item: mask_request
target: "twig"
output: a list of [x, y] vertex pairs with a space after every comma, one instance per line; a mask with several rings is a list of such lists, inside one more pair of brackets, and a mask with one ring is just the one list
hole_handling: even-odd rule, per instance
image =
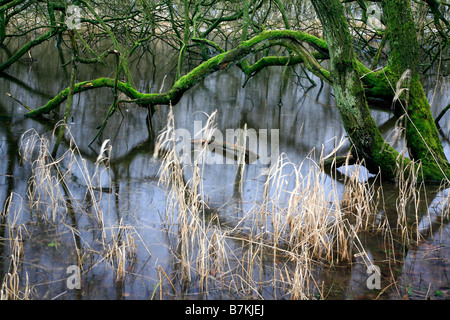
[[6, 93], [6, 95], [7, 95], [14, 100], [30, 111], [34, 111], [32, 109], [20, 101], [12, 95], [10, 93]]
[[438, 124], [440, 120], [448, 110], [449, 108], [450, 110], [450, 104], [448, 104], [439, 114], [436, 118], [435, 121], [436, 125], [440, 125]]
[[[162, 271], [169, 282], [174, 290], [179, 299], [182, 300], [181, 296], [179, 295], [172, 282], [161, 266], [160, 264], [158, 268], [160, 272]], [[160, 287], [162, 287], [162, 281], [160, 276]], [[161, 291], [160, 289], [161, 295], [162, 293], [162, 289]], [[160, 298], [162, 298], [162, 295], [161, 296], [160, 294]]]

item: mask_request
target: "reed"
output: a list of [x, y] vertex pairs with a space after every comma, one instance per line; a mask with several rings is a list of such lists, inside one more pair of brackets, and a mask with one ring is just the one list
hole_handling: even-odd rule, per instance
[[[166, 208], [161, 220], [169, 238], [170, 249], [174, 257], [175, 278], [168, 278], [175, 291], [195, 285], [204, 294], [216, 289], [230, 291], [233, 296], [264, 298], [264, 288], [269, 284], [273, 287], [273, 298], [309, 299], [313, 297], [323, 298], [325, 289], [318, 279], [316, 268], [352, 260], [356, 254], [368, 265], [372, 264], [358, 236], [362, 232], [388, 230], [387, 220], [379, 217], [382, 189], [377, 176], [372, 182], [359, 180], [364, 163], [355, 163], [353, 173], [346, 173], [343, 196], [339, 194], [336, 180], [328, 177], [324, 172], [323, 162], [333, 157], [345, 142], [345, 138], [338, 142], [335, 149], [326, 156], [313, 150], [301, 164], [293, 163], [284, 153], [266, 172], [262, 186], [262, 196], [254, 202], [252, 208], [243, 213], [234, 225], [222, 226], [214, 209], [209, 208], [207, 191], [203, 185], [208, 144], [202, 144], [193, 162], [187, 164], [182, 161], [177, 148], [175, 120], [170, 109], [166, 126], [157, 139], [153, 157], [159, 158], [159, 184], [166, 192]], [[94, 248], [81, 239], [80, 243], [86, 243], [87, 249], [77, 245], [80, 264], [89, 254], [106, 263], [113, 272], [115, 281], [123, 284], [127, 275], [134, 273], [138, 260], [138, 241], [145, 245], [137, 230], [119, 219], [112, 223], [103, 212], [101, 187], [111, 182], [109, 167], [111, 147], [108, 140], [102, 144], [96, 162], [89, 167], [83, 158], [74, 141], [69, 139], [69, 149], [56, 159], [52, 159], [49, 152], [51, 141], [30, 130], [22, 139], [21, 152], [23, 159], [31, 164], [32, 174], [28, 196], [37, 217], [51, 224], [57, 224], [73, 214], [85, 214], [99, 227], [100, 237], [96, 242], [101, 245]], [[420, 200], [414, 190], [414, 175], [408, 173], [399, 185], [404, 192], [398, 202], [398, 210], [408, 211], [402, 200]], [[68, 182], [74, 170], [81, 177], [86, 191], [85, 199], [75, 201]], [[242, 192], [244, 184], [244, 173], [250, 165], [241, 158], [236, 165], [236, 191]], [[216, 112], [206, 116], [206, 124], [201, 133], [208, 142], [214, 132]], [[392, 239], [390, 231], [385, 231], [388, 241]], [[399, 219], [399, 224], [404, 224], [404, 220]], [[162, 284], [160, 275], [159, 291]]]
[[[268, 237], [273, 245], [275, 257], [278, 248], [288, 247], [291, 252], [301, 253], [302, 249], [307, 248], [313, 258], [319, 258], [345, 260], [351, 259], [350, 246], [348, 234], [345, 230], [345, 226], [349, 223], [338, 197], [333, 190], [337, 190], [333, 181], [329, 187], [332, 192], [328, 192], [327, 187], [324, 183], [325, 176], [320, 166], [311, 158], [297, 166], [289, 161], [285, 156], [281, 156], [278, 162], [269, 173], [265, 186], [263, 204], [258, 210], [264, 214], [255, 215], [270, 220], [270, 225], [266, 225], [266, 230], [270, 230]], [[286, 174], [287, 167], [292, 167], [291, 174]], [[284, 189], [288, 185], [292, 185], [292, 189]], [[307, 165], [307, 171], [302, 167]], [[264, 225], [264, 220], [259, 223]], [[361, 217], [365, 213], [361, 212]]]
[[[56, 223], [58, 216], [65, 211], [65, 198], [63, 189], [61, 187], [61, 181], [52, 169], [59, 170], [58, 164], [62, 159], [53, 160], [50, 154], [50, 140], [38, 134], [33, 128], [23, 133], [22, 137], [19, 152], [24, 162], [30, 162], [32, 167], [32, 175], [29, 180], [29, 185], [27, 193], [30, 205], [30, 210], [36, 212], [37, 216], [46, 221]], [[33, 160], [33, 153], [37, 154]]]
[[373, 231], [381, 228], [381, 224], [383, 220], [377, 220], [377, 216], [380, 211], [379, 205], [382, 200], [382, 191], [381, 182], [377, 188], [377, 181], [382, 178], [378, 175], [370, 181], [365, 175], [367, 174], [364, 165], [364, 161], [360, 163], [358, 161], [353, 167], [352, 172], [347, 174], [345, 180], [345, 189], [341, 201], [341, 208], [346, 214], [346, 216], [357, 232], [366, 231]]
[[[203, 176], [206, 152], [206, 144], [203, 145], [192, 165], [183, 166], [176, 149], [174, 116], [171, 109], [169, 113], [167, 125], [158, 137], [154, 152], [154, 157], [163, 154], [159, 172], [160, 177], [159, 182], [167, 190], [166, 197], [166, 219], [170, 227], [176, 227], [173, 233], [177, 234], [178, 240], [174, 251], [177, 255], [182, 281], [191, 282], [193, 276], [191, 271], [195, 270], [198, 277], [201, 288], [207, 288], [207, 280], [212, 273], [222, 269], [223, 247], [222, 239], [212, 225], [212, 222], [206, 224], [205, 211], [208, 207], [204, 200]], [[215, 113], [207, 117], [207, 122], [202, 132], [209, 140], [214, 130], [213, 124]], [[189, 171], [193, 174], [190, 179], [186, 180], [185, 171]]]
[[[323, 163], [333, 158], [344, 144], [346, 139], [341, 139], [327, 156], [314, 150], [300, 163], [294, 163], [283, 153], [261, 177], [260, 195], [249, 210], [237, 212], [234, 224], [222, 225], [217, 210], [210, 208], [204, 182], [209, 145], [203, 142], [192, 163], [183, 163], [177, 147], [175, 119], [170, 109], [166, 127], [157, 138], [154, 156], [159, 162], [159, 185], [166, 191], [166, 208], [161, 220], [174, 260], [174, 274], [170, 277], [160, 268], [158, 289], [162, 298], [162, 271], [179, 298], [193, 286], [205, 295], [215, 290], [228, 291], [234, 297], [263, 299], [267, 294], [267, 285], [273, 288], [273, 298], [309, 299], [326, 297], [325, 289], [317, 270], [359, 257], [368, 266], [373, 264], [360, 239], [361, 233], [383, 232], [388, 250], [394, 250], [395, 235], [387, 218], [383, 215], [384, 207], [383, 191], [380, 175], [372, 179], [361, 179], [365, 162], [352, 162], [353, 170], [345, 172], [342, 186], [338, 186], [337, 171], [332, 165], [331, 179], [325, 172]], [[111, 189], [109, 160], [112, 150], [109, 140], [102, 143], [96, 162], [88, 166], [67, 129], [69, 148], [56, 159], [51, 158], [49, 150], [54, 137], [46, 137], [29, 130], [22, 138], [20, 151], [24, 162], [29, 163], [32, 172], [27, 196], [35, 217], [51, 226], [65, 226], [80, 239], [76, 246], [80, 267], [90, 254], [92, 260], [107, 265], [117, 283], [124, 283], [128, 274], [134, 274], [138, 261], [139, 244], [146, 245], [137, 230], [120, 218], [109, 219], [103, 202], [101, 188]], [[417, 165], [398, 168], [397, 185], [399, 193], [396, 203], [398, 218], [395, 222], [400, 241], [409, 244], [414, 240], [418, 243], [422, 239], [417, 230], [423, 186], [417, 183], [420, 172]], [[25, 228], [15, 225], [14, 215], [9, 214], [10, 228], [15, 231], [9, 235], [11, 255], [10, 272], [4, 277], [1, 290], [2, 298], [29, 298], [32, 291], [24, 276], [20, 272]], [[94, 242], [84, 239], [76, 224], [75, 215], [84, 215], [100, 230], [99, 237]], [[235, 192], [243, 192], [245, 171], [254, 164], [241, 160], [236, 163]], [[216, 113], [206, 116], [206, 124], [201, 133], [208, 142], [214, 134]], [[85, 198], [76, 200], [71, 188], [74, 172], [80, 178], [77, 183], [85, 188]], [[349, 167], [351, 155], [347, 155], [344, 167]]]
[[121, 220], [118, 226], [113, 227], [111, 231], [111, 240], [104, 247], [103, 257], [109, 262], [113, 269], [115, 274], [115, 281], [123, 282], [127, 272], [133, 272], [137, 263], [137, 246], [134, 234], [137, 231], [132, 227], [123, 225], [123, 221]]
[[[150, 256], [150, 252], [134, 226], [125, 224], [121, 218], [112, 220], [103, 212], [108, 206], [109, 199], [104, 200], [104, 190], [111, 194], [111, 175], [109, 166], [112, 147], [109, 140], [105, 140], [101, 145], [98, 156], [95, 162], [90, 164], [83, 156], [71, 134], [69, 126], [66, 130], [66, 141], [68, 145], [64, 152], [55, 159], [51, 157], [50, 147], [55, 140], [55, 135], [48, 136], [39, 134], [33, 129], [29, 130], [22, 135], [19, 151], [23, 162], [30, 165], [31, 173], [27, 195], [31, 210], [37, 220], [45, 222], [44, 226], [53, 226], [53, 230], [60, 232], [59, 236], [67, 231], [73, 234], [78, 265], [84, 270], [83, 262], [99, 260], [91, 268], [103, 262], [110, 266], [116, 282], [123, 282], [127, 274], [133, 273], [138, 262], [138, 243], [142, 243]], [[95, 239], [84, 239], [78, 223], [79, 217], [84, 217], [90, 228], [94, 227], [99, 233], [95, 232]], [[80, 195], [80, 189], [84, 190], [84, 197]], [[75, 194], [72, 190], [74, 187], [78, 189]]]
[[[313, 152], [299, 165], [292, 163], [283, 153], [268, 171], [263, 186], [263, 197], [230, 228], [223, 229], [212, 224], [214, 218], [205, 224], [204, 213], [208, 207], [203, 183], [204, 162], [196, 161], [191, 165], [182, 165], [175, 148], [173, 115], [170, 111], [166, 128], [159, 135], [154, 154], [161, 155], [160, 182], [167, 190], [166, 205], [166, 221], [172, 221], [168, 226], [177, 237], [175, 252], [180, 266], [179, 272], [181, 281], [189, 282], [195, 277], [199, 282], [199, 286], [207, 292], [209, 281], [238, 292], [246, 297], [253, 296], [260, 299], [264, 280], [263, 260], [272, 259], [272, 283], [275, 297], [284, 286], [292, 299], [306, 299], [315, 293], [323, 297], [323, 289], [313, 275], [313, 266], [351, 260], [354, 254], [367, 255], [358, 237], [358, 232], [380, 228], [380, 221], [375, 223], [381, 192], [374, 184], [362, 183], [357, 179], [362, 164], [356, 164], [356, 173], [345, 181], [345, 193], [341, 202], [333, 179], [327, 186], [325, 173], [319, 163], [332, 156], [346, 141], [340, 140], [335, 150], [325, 157], [322, 152], [316, 160]], [[210, 116], [204, 129], [205, 137], [214, 130], [214, 114]], [[237, 174], [240, 190], [245, 166], [242, 162], [237, 165]], [[208, 143], [202, 143], [201, 155], [205, 153]], [[241, 243], [238, 247], [230, 245], [230, 241]], [[191, 178], [186, 180], [186, 172], [192, 172]]]
[[[21, 136], [19, 151], [23, 162], [30, 163], [32, 174], [28, 182], [27, 196], [29, 200], [31, 211], [35, 212], [38, 218], [55, 224], [59, 221], [63, 221], [74, 212], [86, 212], [98, 225], [103, 226], [103, 212], [101, 208], [102, 192], [98, 192], [102, 187], [104, 173], [108, 174], [108, 168], [100, 164], [107, 162], [109, 158], [105, 155], [107, 146], [103, 145], [93, 171], [87, 164], [70, 132], [70, 128], [66, 128], [66, 135], [69, 145], [65, 152], [55, 159], [51, 155], [51, 145], [55, 140], [56, 128], [62, 124], [57, 124], [52, 136], [49, 138], [44, 135], [39, 135], [33, 128], [27, 131]], [[72, 194], [70, 185], [74, 172], [80, 175], [81, 179], [80, 184], [86, 189], [85, 198], [81, 201]], [[90, 208], [88, 213], [86, 207]]]
[[[24, 275], [22, 268], [24, 255], [24, 234], [28, 236], [27, 239], [30, 238], [25, 224], [18, 224], [18, 219], [22, 206], [22, 198], [16, 194], [11, 194], [8, 198], [4, 209], [2, 213], [3, 219], [7, 221], [6, 225], [9, 235], [8, 239], [9, 247], [9, 264], [2, 280], [0, 291], [0, 300], [27, 300], [31, 299], [32, 291], [32, 286], [30, 285], [27, 271]], [[14, 207], [16, 203], [13, 198], [17, 198], [20, 204], [16, 207]], [[26, 280], [22, 280], [24, 276]]]

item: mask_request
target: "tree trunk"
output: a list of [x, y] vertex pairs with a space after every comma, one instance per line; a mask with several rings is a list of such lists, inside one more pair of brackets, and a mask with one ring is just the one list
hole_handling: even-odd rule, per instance
[[[410, 160], [405, 158], [385, 142], [369, 112], [361, 81], [348, 27], [342, 4], [337, 0], [311, 0], [321, 22], [330, 53], [331, 68], [330, 72], [338, 108], [346, 131], [354, 147], [354, 154], [357, 158], [364, 159], [369, 170], [381, 171], [382, 175], [388, 178], [394, 178], [396, 168], [403, 168]], [[390, 45], [392, 51], [387, 72], [389, 73], [388, 79], [394, 89], [404, 70], [411, 70], [411, 79], [409, 83], [409, 100], [402, 102], [407, 111], [406, 128], [407, 145], [411, 156], [415, 161], [420, 160], [422, 165], [422, 179], [427, 180], [439, 181], [448, 176], [447, 163], [426, 96], [419, 80], [418, 69], [418, 55], [419, 50], [414, 23], [408, 1], [404, 0], [385, 0], [383, 5], [388, 23]]]
[[433, 117], [432, 116], [431, 109], [419, 77], [419, 44], [417, 38], [417, 32], [410, 6], [409, 1], [405, 0], [386, 0], [381, 3], [387, 24], [389, 43], [391, 50], [389, 57], [389, 67], [394, 79], [399, 79], [408, 69], [410, 73], [409, 87], [406, 92], [406, 98], [402, 103], [397, 105], [400, 114], [405, 114], [406, 118], [406, 140], [409, 153], [414, 160], [420, 160], [423, 166], [423, 170], [427, 171], [426, 175], [433, 180], [441, 180], [448, 169], [448, 165]]
[[370, 114], [356, 65], [356, 59], [343, 7], [339, 0], [311, 0], [322, 24], [325, 40], [327, 41], [330, 55], [330, 72], [337, 106], [345, 129], [354, 147], [353, 151], [356, 158], [365, 159], [365, 164], [369, 170], [377, 172], [381, 169], [382, 174], [390, 179], [394, 178], [398, 159], [402, 159], [399, 153], [386, 143], [381, 135], [375, 122]]

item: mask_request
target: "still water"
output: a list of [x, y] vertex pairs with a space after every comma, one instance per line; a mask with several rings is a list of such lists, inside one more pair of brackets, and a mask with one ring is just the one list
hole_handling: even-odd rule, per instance
[[[5, 94], [10, 93], [27, 106], [35, 108], [44, 104], [69, 84], [70, 66], [61, 67], [69, 60], [70, 52], [64, 48], [59, 52], [51, 41], [32, 50], [34, 62], [22, 61], [9, 68], [0, 78], [0, 199], [3, 209], [12, 193], [12, 203], [0, 229], [0, 275], [10, 271], [10, 238], [20, 231], [23, 242], [22, 262], [18, 270], [22, 287], [27, 277], [33, 299], [229, 299], [240, 298], [291, 299], [290, 282], [282, 277], [294, 272], [286, 264], [276, 268], [273, 256], [258, 256], [260, 263], [251, 264], [253, 271], [244, 269], [251, 246], [230, 236], [225, 242], [233, 257], [229, 259], [229, 270], [210, 269], [207, 290], [200, 288], [196, 274], [188, 281], [183, 280], [176, 253], [180, 249], [167, 214], [167, 193], [165, 187], [158, 183], [161, 160], [153, 158], [156, 135], [165, 127], [169, 111], [169, 106], [159, 106], [149, 126], [146, 110], [131, 104], [122, 106], [109, 121], [105, 130], [98, 140], [89, 146], [112, 101], [111, 89], [88, 91], [75, 96], [68, 123], [73, 140], [80, 150], [73, 158], [64, 157], [60, 166], [70, 169], [66, 179], [70, 183], [71, 198], [82, 203], [87, 197], [85, 172], [92, 174], [102, 216], [102, 224], [89, 216], [90, 207], [69, 217], [60, 213], [62, 206], [57, 204], [43, 213], [48, 218], [39, 219], [36, 207], [31, 210], [28, 196], [32, 164], [20, 158], [21, 135], [31, 128], [49, 140], [57, 119], [50, 115], [45, 119], [34, 120], [22, 116], [27, 110]], [[285, 155], [292, 163], [306, 163], [301, 168], [305, 175], [309, 173], [309, 163], [320, 155], [330, 153], [345, 135], [330, 87], [311, 76], [317, 82], [315, 87], [298, 70], [275, 68], [261, 72], [242, 87], [246, 79], [237, 67], [211, 75], [186, 93], [173, 110], [176, 128], [182, 128], [195, 137], [197, 123], [205, 124], [208, 116], [216, 111], [215, 126], [220, 131], [243, 128], [268, 131], [267, 148]], [[399, 244], [394, 258], [387, 253], [385, 236], [361, 235], [361, 244], [368, 256], [382, 271], [381, 291], [367, 288], [367, 268], [357, 257], [351, 262], [333, 263], [332, 267], [320, 265], [312, 267], [311, 273], [317, 283], [308, 298], [349, 299], [425, 299], [447, 299], [450, 286], [448, 275], [450, 250], [449, 225], [447, 220], [418, 243], [405, 250]], [[271, 166], [257, 161], [245, 166], [240, 187], [236, 188], [238, 165], [224, 160], [222, 164], [206, 164], [203, 169], [202, 184], [208, 208], [204, 220], [223, 229], [233, 229], [261, 198], [264, 191], [264, 174]], [[175, 53], [158, 47], [153, 55], [148, 54], [132, 60], [135, 87], [142, 92], [166, 91], [174, 81]], [[434, 116], [449, 103], [448, 78], [443, 78], [436, 72], [424, 81]], [[438, 186], [428, 186], [422, 190], [419, 206], [420, 223], [427, 224], [430, 215], [439, 215], [441, 196]], [[130, 244], [131, 257], [127, 252], [124, 277], [117, 277], [117, 268], [104, 250], [118, 238]], [[97, 65], [79, 65], [78, 82], [110, 75], [114, 67]], [[383, 182], [384, 207], [386, 214], [395, 216], [398, 191], [393, 183]], [[388, 140], [395, 125], [394, 116], [388, 111], [373, 109], [372, 114]], [[338, 197], [344, 193], [343, 177], [334, 179], [324, 174], [320, 182], [327, 191], [332, 185]], [[102, 143], [108, 139], [111, 150], [109, 166], [95, 165]], [[80, 290], [71, 288], [67, 279], [73, 274], [66, 268], [79, 265], [82, 261]], [[441, 121], [445, 151], [450, 156], [446, 122], [450, 120], [448, 114]], [[218, 273], [232, 270], [240, 276], [220, 284]], [[60, 148], [57, 156], [62, 157], [69, 146], [67, 139]], [[271, 145], [271, 133], [278, 135], [277, 146]], [[338, 154], [345, 155], [349, 145], [345, 142]], [[6, 226], [8, 221], [16, 226], [13, 233]], [[278, 283], [271, 281], [277, 271]], [[252, 278], [254, 286], [243, 280]]]

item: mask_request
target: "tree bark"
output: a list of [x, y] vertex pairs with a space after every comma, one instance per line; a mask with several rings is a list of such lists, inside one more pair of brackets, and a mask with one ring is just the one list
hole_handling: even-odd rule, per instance
[[[330, 73], [337, 103], [344, 127], [354, 146], [354, 157], [364, 160], [369, 170], [381, 171], [382, 175], [388, 178], [394, 178], [396, 169], [409, 164], [410, 160], [404, 157], [385, 142], [369, 112], [358, 69], [363, 69], [357, 64], [343, 7], [339, 0], [311, 0], [322, 24], [325, 38], [330, 53], [331, 67]], [[423, 180], [440, 181], [448, 176], [448, 166], [427, 99], [419, 79], [418, 70], [418, 53], [419, 49], [412, 14], [407, 0], [384, 0], [383, 7], [388, 25], [390, 45], [392, 50], [388, 67], [383, 71], [385, 75], [383, 81], [395, 88], [397, 83], [404, 71], [411, 70], [411, 80], [409, 84], [409, 99], [404, 102], [407, 117], [406, 134], [407, 144], [411, 157], [416, 161], [420, 160]], [[380, 81], [378, 73], [378, 80], [370, 76], [373, 81]]]
[[409, 161], [402, 158], [400, 154], [385, 142], [373, 118], [371, 117], [356, 64], [356, 59], [343, 7], [339, 0], [311, 0], [323, 27], [324, 37], [328, 44], [330, 56], [330, 72], [337, 106], [345, 129], [354, 147], [353, 151], [355, 158], [364, 159], [368, 170], [378, 172], [380, 169], [384, 176], [390, 179], [394, 178], [398, 161]]
[[383, 0], [382, 6], [387, 24], [389, 43], [391, 50], [389, 57], [389, 65], [390, 71], [393, 76], [392, 80], [396, 80], [393, 86], [397, 83], [403, 74], [409, 70], [410, 75], [409, 86], [406, 92], [406, 97], [401, 104], [396, 105], [400, 113], [406, 115], [406, 140], [409, 153], [412, 158], [421, 161], [427, 176], [434, 180], [442, 179], [448, 170], [448, 164], [434, 119], [433, 119], [430, 106], [420, 80], [419, 69], [419, 64], [420, 50], [417, 35], [417, 29], [415, 25], [409, 1], [405, 0]]

